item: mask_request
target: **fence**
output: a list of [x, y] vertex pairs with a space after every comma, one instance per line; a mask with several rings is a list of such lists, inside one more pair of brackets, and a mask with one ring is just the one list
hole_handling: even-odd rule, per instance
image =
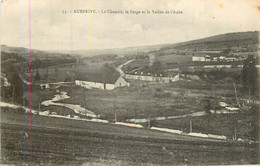
[[179, 74], [175, 75], [177, 76], [171, 77], [158, 77], [148, 76], [138, 75], [134, 75], [124, 74], [124, 76], [126, 79], [133, 80], [149, 81], [156, 82], [167, 83], [179, 81], [180, 77], [179, 79]]

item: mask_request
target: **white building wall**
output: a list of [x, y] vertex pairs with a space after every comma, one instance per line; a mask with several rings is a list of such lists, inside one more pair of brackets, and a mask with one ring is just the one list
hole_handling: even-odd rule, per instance
[[[105, 90], [104, 89], [104, 83], [100, 83], [85, 81], [76, 80], [75, 83], [75, 84], [85, 88], [89, 89], [96, 88]], [[114, 89], [114, 84], [107, 84], [105, 85], [107, 90], [111, 90]]]
[[155, 82], [157, 81], [165, 83], [169, 83], [170, 81], [173, 82], [179, 81], [179, 74], [175, 75], [177, 76], [171, 77], [159, 77], [145, 76], [133, 75], [125, 74], [125, 78], [127, 79], [134, 80], [151, 81]]
[[114, 84], [106, 84], [106, 90], [112, 90], [116, 87], [115, 86]]
[[206, 60], [205, 57], [195, 56], [193, 56], [192, 59], [192, 61], [205, 61]]
[[125, 81], [122, 77], [119, 77], [117, 81], [116, 81], [114, 85], [115, 89], [116, 87], [120, 87], [129, 86], [130, 84]]

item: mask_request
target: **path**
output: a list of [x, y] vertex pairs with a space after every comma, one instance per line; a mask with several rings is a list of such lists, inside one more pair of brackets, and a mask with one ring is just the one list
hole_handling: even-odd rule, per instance
[[122, 69], [123, 66], [128, 64], [132, 62], [133, 61], [135, 60], [133, 59], [131, 60], [130, 60], [122, 64], [115, 69], [121, 74], [119, 75], [124, 76], [125, 73], [124, 72]]
[[[149, 118], [135, 119], [128, 119], [125, 121], [129, 122], [140, 123], [145, 123], [151, 120], [164, 120], [175, 119], [189, 117], [198, 117], [207, 115], [209, 114], [204, 111], [199, 111], [201, 112], [196, 112], [194, 113], [181, 115], [173, 116], [156, 117], [148, 119]], [[222, 114], [228, 114], [237, 113], [237, 111], [220, 110], [215, 111], [211, 111], [211, 113]]]

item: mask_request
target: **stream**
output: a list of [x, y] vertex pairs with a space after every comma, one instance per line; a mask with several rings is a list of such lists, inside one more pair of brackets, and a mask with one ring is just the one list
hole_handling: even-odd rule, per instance
[[67, 94], [66, 92], [60, 92], [60, 94], [55, 95], [55, 97], [50, 100], [43, 101], [41, 104], [45, 106], [51, 106], [49, 105], [60, 106], [65, 107], [70, 109], [74, 111], [75, 113], [90, 117], [95, 118], [97, 118], [97, 115], [93, 112], [80, 106], [80, 105], [71, 104], [63, 103], [57, 103], [57, 101], [58, 101], [70, 98]]

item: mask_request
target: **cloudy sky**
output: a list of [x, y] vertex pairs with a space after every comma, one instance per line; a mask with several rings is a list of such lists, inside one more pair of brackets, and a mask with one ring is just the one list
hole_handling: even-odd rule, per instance
[[[60, 50], [93, 49], [116, 48], [179, 42], [206, 37], [219, 34], [231, 32], [260, 30], [260, 1], [258, 0], [161, 0], [78, 0], [31, 0], [31, 47], [35, 49]], [[3, 0], [1, 7], [1, 43], [11, 46], [28, 47], [29, 39], [29, 0]], [[78, 9], [94, 9], [98, 11], [105, 10], [121, 11], [130, 10], [136, 11], [157, 10], [165, 11], [168, 10], [182, 11], [184, 14], [103, 14], [99, 13], [93, 14], [63, 14], [62, 10], [70, 12]]]

